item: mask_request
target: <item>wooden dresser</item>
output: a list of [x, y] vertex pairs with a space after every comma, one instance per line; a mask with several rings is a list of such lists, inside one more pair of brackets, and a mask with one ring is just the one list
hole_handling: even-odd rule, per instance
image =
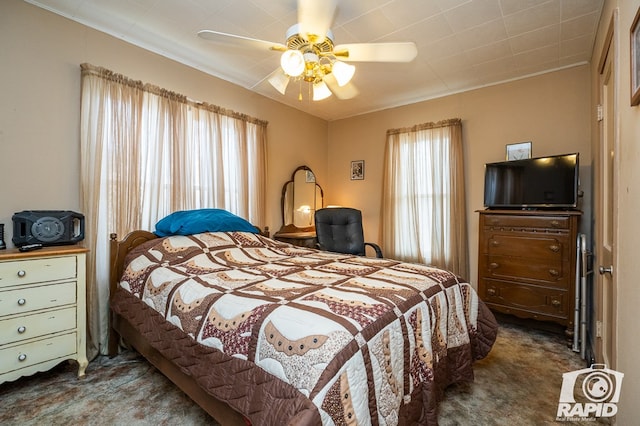
[[42, 249], [23, 253], [14, 248], [0, 252], [0, 383], [47, 370], [65, 360], [76, 360], [79, 366], [78, 377], [83, 376], [88, 363], [86, 355], [86, 257], [87, 249], [77, 246], [47, 247]]
[[526, 318], [557, 323], [565, 326], [569, 337], [573, 334], [574, 319], [578, 221], [581, 211], [545, 211], [485, 210], [480, 212], [479, 235], [478, 290], [481, 299], [494, 311]]

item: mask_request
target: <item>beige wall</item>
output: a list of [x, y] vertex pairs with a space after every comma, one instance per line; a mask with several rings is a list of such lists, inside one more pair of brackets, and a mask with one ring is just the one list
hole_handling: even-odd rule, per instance
[[314, 170], [320, 182], [327, 180], [327, 122], [283, 105], [226, 82], [43, 10], [18, 0], [3, 0], [0, 4], [0, 191], [0, 223], [5, 223], [5, 238], [10, 244], [13, 213], [21, 210], [38, 209], [80, 210], [79, 191], [79, 134], [80, 64], [84, 62], [105, 67], [123, 75], [186, 95], [192, 99], [205, 101], [268, 121], [268, 167], [266, 223], [257, 225], [268, 226], [274, 231], [281, 225], [280, 202], [281, 187], [298, 165], [307, 164]]
[[[640, 413], [638, 398], [640, 394], [640, 341], [637, 328], [640, 302], [640, 263], [637, 258], [640, 251], [640, 228], [637, 217], [640, 210], [640, 119], [640, 106], [630, 107], [630, 52], [629, 30], [636, 14], [640, 7], [640, 0], [606, 0], [598, 32], [592, 66], [592, 88], [595, 100], [598, 89], [598, 74], [597, 63], [600, 57], [607, 29], [616, 9], [618, 17], [617, 32], [614, 36], [614, 44], [619, 47], [614, 53], [618, 83], [615, 102], [617, 106], [619, 139], [617, 150], [618, 159], [616, 205], [617, 257], [614, 261], [614, 273], [617, 290], [615, 308], [617, 324], [615, 369], [625, 374], [618, 409], [617, 424], [622, 425], [638, 424]], [[594, 124], [594, 154], [598, 148], [596, 136], [597, 128]], [[596, 252], [596, 268], [598, 265], [598, 253]]]
[[[526, 79], [480, 89], [433, 100], [329, 123], [329, 139], [327, 201], [331, 204], [351, 206], [363, 210], [365, 236], [368, 241], [379, 241], [382, 174], [386, 130], [451, 118], [462, 118], [467, 195], [467, 216], [469, 239], [471, 282], [475, 285], [477, 274], [478, 217], [475, 211], [483, 208], [484, 163], [505, 160], [505, 144], [531, 140], [533, 155], [538, 156], [579, 152], [581, 164], [588, 165], [580, 169], [582, 175], [590, 174], [591, 153], [589, 120], [590, 102], [590, 70], [588, 64]], [[349, 172], [350, 160], [365, 160], [365, 181], [350, 181]]]

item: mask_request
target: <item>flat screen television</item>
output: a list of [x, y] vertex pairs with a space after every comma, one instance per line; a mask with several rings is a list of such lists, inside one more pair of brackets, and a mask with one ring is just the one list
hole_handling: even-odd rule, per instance
[[491, 163], [485, 164], [484, 206], [489, 209], [577, 209], [579, 192], [579, 153], [561, 155]]

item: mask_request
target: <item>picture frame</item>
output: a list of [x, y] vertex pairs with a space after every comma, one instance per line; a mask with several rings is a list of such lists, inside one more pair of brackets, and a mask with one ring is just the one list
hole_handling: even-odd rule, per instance
[[310, 170], [306, 170], [305, 181], [307, 183], [315, 183], [316, 181], [316, 179], [314, 173]]
[[506, 160], [509, 161], [515, 160], [526, 159], [531, 158], [532, 152], [532, 142], [528, 141], [527, 142], [523, 142], [511, 144], [506, 144]]
[[350, 170], [351, 180], [364, 180], [364, 160], [359, 160], [355, 161], [352, 161]]
[[630, 29], [630, 61], [631, 73], [630, 77], [631, 89], [630, 105], [633, 106], [640, 104], [640, 7], [636, 13], [636, 14]]

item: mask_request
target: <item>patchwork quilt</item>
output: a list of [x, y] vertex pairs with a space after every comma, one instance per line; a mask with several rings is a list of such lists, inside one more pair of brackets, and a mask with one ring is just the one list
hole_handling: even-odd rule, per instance
[[472, 362], [487, 355], [496, 337], [497, 323], [470, 285], [450, 272], [419, 264], [325, 252], [278, 242], [257, 234], [242, 232], [216, 232], [159, 238], [140, 245], [129, 253], [125, 270], [112, 303], [113, 310], [136, 326], [152, 345], [195, 379], [204, 390], [233, 407], [255, 425], [319, 424], [328, 425], [362, 425], [437, 424], [437, 403], [445, 387], [452, 383], [473, 380]]

